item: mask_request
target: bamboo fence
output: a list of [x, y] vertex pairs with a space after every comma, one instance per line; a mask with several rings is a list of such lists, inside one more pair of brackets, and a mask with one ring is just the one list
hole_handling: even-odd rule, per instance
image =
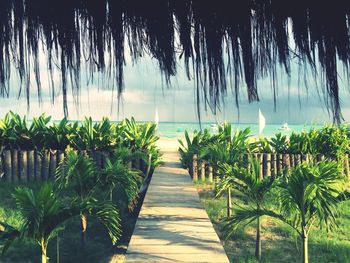
[[[255, 159], [258, 160], [260, 164], [260, 176], [263, 177], [276, 176], [276, 175], [287, 171], [301, 163], [309, 163], [313, 161], [320, 161], [325, 159], [325, 156], [320, 154], [320, 155], [313, 156], [308, 154], [280, 154], [260, 153], [250, 155]], [[202, 160], [198, 160], [197, 155], [193, 155], [193, 162], [191, 170], [189, 171], [192, 176], [194, 182], [199, 180], [204, 181], [208, 180], [210, 183], [213, 182], [215, 175], [214, 169], [216, 168]], [[343, 160], [343, 164], [344, 172], [349, 178], [350, 176], [349, 159], [350, 161], [349, 155], [345, 155]], [[245, 157], [248, 158], [248, 155]]]
[[[53, 179], [55, 176], [56, 170], [59, 165], [65, 158], [65, 153], [62, 151], [42, 150], [44, 151], [30, 150], [3, 150], [0, 156], [0, 174], [3, 181], [17, 182], [19, 181], [23, 182], [30, 181], [44, 181]], [[106, 159], [109, 155], [107, 152], [97, 151], [87, 151], [87, 155], [93, 159], [97, 167], [102, 168], [104, 167]]]

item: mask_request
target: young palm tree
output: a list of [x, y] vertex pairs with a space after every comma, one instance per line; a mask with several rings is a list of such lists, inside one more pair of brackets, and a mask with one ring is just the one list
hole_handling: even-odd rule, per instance
[[99, 186], [99, 176], [92, 160], [88, 157], [74, 151], [69, 151], [63, 164], [64, 169], [58, 168], [56, 174], [56, 181], [58, 184], [59, 188], [70, 188], [74, 190], [82, 207], [80, 214], [81, 222], [81, 237], [82, 243], [86, 243], [87, 219], [88, 214], [96, 216], [105, 226], [110, 233], [110, 235], [114, 243], [120, 234], [120, 217], [118, 208], [109, 201], [98, 201], [94, 196], [96, 191]]
[[292, 169], [291, 174], [282, 178], [277, 188], [279, 193], [279, 200], [281, 208], [279, 213], [266, 209], [246, 209], [238, 211], [228, 224], [228, 228], [234, 229], [239, 224], [246, 222], [251, 222], [264, 215], [274, 217], [290, 225], [299, 235], [302, 241], [302, 263], [308, 263], [308, 236], [314, 225], [330, 228], [336, 226], [336, 214], [338, 205], [343, 199], [343, 182], [345, 178], [342, 171], [337, 162], [331, 161], [324, 161], [314, 164], [308, 165], [304, 163]]
[[[225, 178], [226, 174], [225, 169], [221, 169], [226, 165], [231, 166], [238, 166], [240, 167], [244, 165], [244, 155], [247, 154], [248, 148], [247, 141], [250, 131], [248, 128], [244, 130], [233, 133], [231, 124], [225, 124], [219, 127], [219, 131], [218, 138], [215, 142], [211, 143], [201, 152], [202, 158], [206, 159], [218, 168], [218, 172], [220, 176], [216, 182], [220, 183], [221, 178]], [[228, 184], [226, 189], [227, 193], [227, 216], [230, 217], [232, 212], [231, 188]], [[220, 192], [224, 192], [222, 188]]]
[[20, 228], [16, 229], [4, 223], [0, 223], [1, 228], [0, 233], [1, 239], [6, 241], [4, 248], [5, 251], [15, 239], [26, 238], [34, 240], [41, 247], [42, 263], [47, 263], [47, 249], [49, 241], [54, 237], [58, 228], [69, 219], [79, 214], [80, 208], [77, 206], [72, 205], [69, 207], [63, 207], [60, 201], [60, 199], [53, 190], [52, 186], [48, 184], [44, 184], [38, 192], [33, 192], [32, 189], [17, 187], [13, 195], [16, 201], [17, 206], [21, 214], [23, 220]]
[[[266, 177], [264, 178], [260, 177], [260, 166], [259, 161], [250, 158], [251, 169], [244, 168], [240, 168], [236, 165], [232, 166], [225, 164], [222, 168], [225, 174], [225, 177], [221, 179], [217, 187], [219, 191], [218, 194], [228, 188], [232, 188], [237, 190], [249, 199], [249, 208], [258, 212], [264, 208], [266, 201], [266, 196], [273, 186], [273, 177]], [[232, 218], [228, 218], [229, 222], [226, 226], [229, 236], [233, 234], [233, 232], [238, 225], [237, 220], [241, 218], [242, 212], [246, 209], [240, 208]], [[256, 217], [256, 244], [255, 255], [258, 261], [261, 259], [261, 248], [260, 227], [261, 229], [260, 217]], [[248, 221], [249, 224], [251, 221]]]
[[108, 191], [110, 196], [110, 201], [112, 201], [113, 194], [113, 190], [116, 189], [123, 192], [124, 195], [127, 199], [130, 206], [133, 202], [138, 192], [138, 187], [140, 180], [140, 176], [138, 170], [132, 170], [127, 167], [122, 160], [116, 159], [112, 160], [107, 157], [105, 167], [101, 172], [99, 178], [99, 182], [103, 189], [107, 189], [107, 193]]
[[302, 259], [304, 263], [308, 262], [308, 235], [314, 224], [331, 228], [336, 225], [336, 215], [337, 207], [340, 201], [339, 197], [342, 193], [344, 177], [342, 169], [337, 162], [321, 162], [317, 164], [309, 166], [303, 164], [292, 170], [291, 176], [286, 178], [280, 185], [280, 196], [281, 210], [284, 221], [290, 224], [298, 233], [302, 241]]

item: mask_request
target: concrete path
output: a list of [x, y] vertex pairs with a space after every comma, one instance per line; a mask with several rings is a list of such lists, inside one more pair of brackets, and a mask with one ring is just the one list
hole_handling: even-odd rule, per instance
[[229, 262], [221, 243], [199, 199], [198, 194], [186, 170], [182, 169], [180, 166], [178, 153], [174, 151], [164, 152], [163, 159], [165, 162], [164, 166], [158, 168], [154, 174], [148, 190], [127, 251], [126, 258], [126, 262]]

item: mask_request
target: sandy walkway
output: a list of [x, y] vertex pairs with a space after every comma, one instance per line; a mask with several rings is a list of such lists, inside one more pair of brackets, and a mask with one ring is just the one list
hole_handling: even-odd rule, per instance
[[126, 262], [229, 262], [221, 243], [199, 199], [198, 194], [186, 170], [180, 168], [179, 158], [176, 150], [179, 146], [176, 139], [161, 139], [158, 144], [161, 148], [164, 154], [163, 159], [165, 162], [163, 166], [158, 168], [154, 174], [143, 204], [126, 256]]

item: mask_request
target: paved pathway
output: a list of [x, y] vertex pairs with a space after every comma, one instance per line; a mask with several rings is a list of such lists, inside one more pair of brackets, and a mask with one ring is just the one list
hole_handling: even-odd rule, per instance
[[165, 164], [157, 169], [153, 176], [151, 183], [149, 187], [126, 254], [126, 262], [229, 262], [221, 243], [199, 199], [198, 194], [186, 170], [180, 168], [179, 157], [175, 151], [164, 152]]

